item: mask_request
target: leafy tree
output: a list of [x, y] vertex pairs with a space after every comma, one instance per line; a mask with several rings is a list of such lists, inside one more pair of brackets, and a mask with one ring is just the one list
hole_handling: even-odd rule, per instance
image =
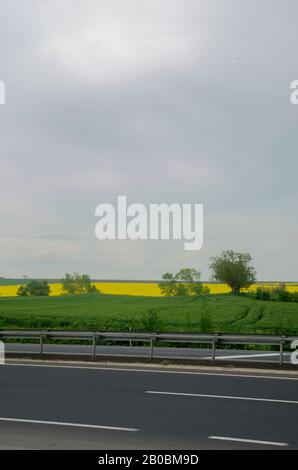
[[175, 276], [171, 273], [166, 273], [162, 275], [162, 280], [159, 284], [159, 286], [163, 295], [169, 296], [173, 295], [174, 296], [197, 295], [203, 293], [203, 287], [201, 282], [199, 281], [200, 277], [200, 273], [194, 269], [190, 268], [182, 268]]
[[66, 273], [64, 278], [61, 280], [62, 286], [62, 290], [63, 294], [72, 294], [95, 293], [99, 293], [99, 291], [94, 284], [91, 284], [90, 277], [86, 274], [72, 273], [74, 274]]
[[189, 293], [185, 284], [177, 282], [176, 285], [175, 291], [174, 295], [177, 296], [184, 296], [189, 295]]
[[162, 294], [166, 296], [168, 296], [175, 295], [177, 286], [177, 282], [174, 275], [171, 273], [166, 272], [168, 273], [163, 274], [162, 277], [162, 281], [158, 284]]
[[88, 289], [88, 293], [100, 293], [99, 289], [97, 288], [95, 284], [92, 284]]
[[183, 268], [176, 274], [175, 279], [177, 279], [180, 289], [186, 293], [181, 295], [198, 295], [202, 293], [202, 289], [203, 287], [201, 282], [199, 281], [201, 274], [200, 272], [192, 268]]
[[50, 293], [50, 286], [49, 286], [47, 281], [43, 281], [33, 280], [25, 284], [20, 286], [17, 292], [18, 297], [19, 296], [48, 296]]
[[28, 286], [21, 285], [18, 289], [17, 294], [18, 296], [22, 296], [24, 297], [29, 295]]
[[212, 278], [216, 281], [222, 282], [228, 284], [232, 291], [232, 292], [236, 294], [240, 292], [241, 288], [246, 288], [256, 282], [256, 271], [250, 264], [252, 259], [249, 253], [234, 252], [233, 250], [225, 250], [220, 256], [212, 257], [209, 266], [212, 272]]

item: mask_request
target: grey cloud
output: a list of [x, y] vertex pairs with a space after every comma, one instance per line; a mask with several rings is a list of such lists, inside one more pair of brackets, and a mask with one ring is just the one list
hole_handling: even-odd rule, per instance
[[[298, 108], [290, 105], [290, 82], [297, 78], [297, 2], [289, 0], [240, 1], [233, 0], [213, 1], [126, 1], [125, 6], [118, 0], [69, 2], [52, 2], [4, 0], [0, 8], [0, 78], [5, 80], [7, 88], [7, 104], [0, 107], [1, 210], [1, 234], [14, 234], [19, 238], [1, 238], [3, 275], [18, 275], [24, 272], [38, 276], [55, 276], [67, 270], [84, 270], [97, 277], [123, 277], [158, 278], [161, 272], [189, 264], [197, 266], [208, 278], [208, 257], [227, 247], [247, 250], [254, 256], [260, 279], [297, 279], [297, 239], [287, 236], [297, 234], [297, 134]], [[203, 202], [205, 206], [205, 243], [202, 251], [191, 255], [183, 251], [182, 243], [172, 242], [99, 243], [94, 236], [94, 209], [99, 202], [113, 202], [119, 193], [127, 194], [129, 202]], [[268, 235], [268, 244], [258, 234]], [[271, 239], [269, 234], [277, 234], [279, 238]]]

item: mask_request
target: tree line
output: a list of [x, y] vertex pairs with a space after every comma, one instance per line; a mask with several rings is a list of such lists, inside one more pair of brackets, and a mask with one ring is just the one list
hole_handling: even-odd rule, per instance
[[[256, 282], [256, 269], [250, 265], [252, 260], [251, 255], [247, 253], [236, 252], [232, 250], [224, 250], [220, 256], [211, 257], [209, 265], [211, 272], [211, 279], [216, 282], [227, 284], [231, 289], [232, 293], [239, 294], [242, 288], [247, 288]], [[183, 268], [175, 275], [168, 273], [163, 274], [161, 283], [158, 285], [164, 295], [193, 295], [208, 294], [209, 290], [207, 286], [204, 287], [200, 279], [201, 273], [193, 269]]]
[[[211, 273], [211, 281], [227, 284], [230, 288], [233, 294], [239, 294], [242, 289], [246, 289], [256, 282], [256, 270], [251, 264], [252, 258], [249, 253], [236, 252], [232, 250], [225, 250], [220, 255], [210, 258], [209, 266]], [[200, 272], [193, 268], [183, 268], [175, 274], [169, 272], [163, 273], [161, 282], [158, 284], [162, 294], [168, 296], [206, 295], [210, 293], [208, 287], [203, 285]], [[62, 295], [95, 294], [100, 294], [99, 289], [92, 282], [89, 275], [85, 274], [80, 274], [76, 272], [72, 274], [68, 273], [61, 279]], [[273, 301], [298, 302], [298, 293], [290, 293], [286, 288], [286, 284], [282, 283], [277, 287], [273, 288], [258, 287], [254, 295], [257, 300], [269, 300]], [[50, 286], [46, 280], [30, 280], [25, 284], [20, 286], [17, 292], [18, 296], [26, 297], [33, 296], [49, 296], [51, 291]]]
[[[239, 293], [242, 288], [247, 288], [256, 281], [256, 271], [250, 264], [252, 260], [250, 254], [246, 253], [235, 252], [232, 250], [226, 250], [221, 255], [211, 258], [209, 266], [212, 274], [212, 280], [227, 284], [235, 294]], [[209, 294], [208, 286], [204, 286], [200, 279], [201, 273], [193, 268], [182, 268], [179, 272], [175, 274], [167, 272], [162, 275], [162, 279], [159, 285], [162, 294], [168, 296], [179, 296]], [[89, 275], [76, 273], [66, 273], [64, 277], [61, 281], [63, 295], [72, 295], [92, 293], [100, 293], [96, 286], [92, 283]], [[50, 293], [50, 286], [46, 280], [32, 280], [20, 286], [17, 293], [20, 296], [48, 296]]]
[[[75, 295], [80, 294], [101, 293], [94, 284], [92, 284], [90, 277], [86, 274], [72, 273], [74, 274], [66, 273], [63, 279], [61, 279], [62, 291], [62, 295]], [[26, 297], [31, 296], [49, 296], [51, 291], [48, 282], [45, 280], [40, 281], [36, 280], [32, 280], [27, 283], [20, 286], [17, 292], [18, 296]]]

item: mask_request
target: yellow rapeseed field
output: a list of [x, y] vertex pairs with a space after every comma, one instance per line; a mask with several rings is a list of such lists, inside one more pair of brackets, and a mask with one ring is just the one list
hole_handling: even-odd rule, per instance
[[[104, 294], [124, 295], [145, 296], [161, 296], [161, 293], [157, 283], [131, 282], [95, 282], [96, 287]], [[224, 284], [208, 283], [204, 283], [204, 285], [209, 287], [211, 294], [227, 293], [231, 291], [228, 286]], [[19, 285], [8, 285], [6, 286], [0, 286], [0, 296], [16, 296]], [[59, 296], [62, 292], [62, 286], [58, 283], [52, 283], [50, 286], [52, 296]], [[258, 283], [251, 286], [248, 291], [252, 292], [259, 286], [270, 288], [278, 286], [278, 282], [274, 283]], [[287, 283], [287, 289], [291, 292], [298, 292], [298, 283]]]

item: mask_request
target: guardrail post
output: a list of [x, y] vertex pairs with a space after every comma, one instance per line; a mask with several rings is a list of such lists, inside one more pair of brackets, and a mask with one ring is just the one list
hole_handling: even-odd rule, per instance
[[283, 364], [283, 355], [285, 339], [287, 337], [283, 336], [282, 335], [282, 339], [280, 341], [280, 348], [279, 363], [281, 367]]
[[95, 359], [96, 355], [96, 351], [97, 339], [96, 335], [93, 336], [92, 349], [92, 358]]
[[153, 341], [154, 341], [152, 337], [150, 340], [150, 361], [152, 361], [153, 357], [153, 347], [154, 349]]
[[42, 357], [43, 353], [43, 347], [44, 343], [43, 345], [44, 336], [42, 335], [40, 335], [40, 357]]
[[217, 335], [215, 335], [212, 340], [212, 360], [215, 360], [216, 356], [216, 347], [218, 339]]

